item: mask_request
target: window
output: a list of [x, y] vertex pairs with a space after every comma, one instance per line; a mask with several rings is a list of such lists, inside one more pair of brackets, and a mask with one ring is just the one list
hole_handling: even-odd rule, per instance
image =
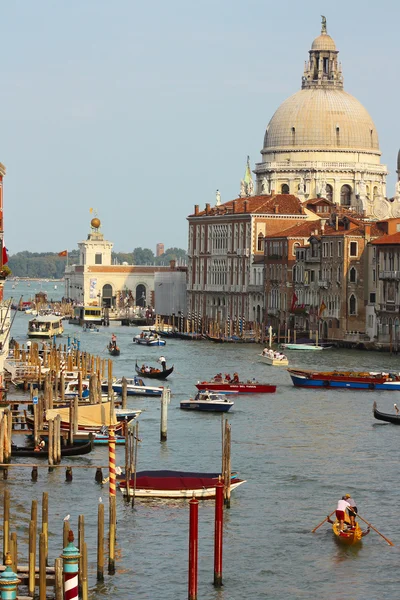
[[322, 256], [323, 258], [327, 258], [328, 256], [328, 242], [323, 242], [322, 249]]
[[257, 250], [260, 251], [264, 250], [263, 249], [263, 242], [264, 238], [262, 233], [259, 233], [258, 238]]
[[356, 315], [357, 313], [357, 307], [356, 298], [354, 294], [353, 293], [350, 297], [349, 302], [349, 314], [352, 315]]
[[374, 268], [372, 271], [373, 279], [374, 284], [376, 281], [376, 271]]
[[281, 189], [281, 193], [284, 194], [289, 194], [289, 185], [287, 184], [282, 184]]
[[346, 206], [350, 206], [351, 204], [351, 196], [352, 190], [350, 186], [348, 185], [343, 185], [341, 189], [341, 205]]
[[[327, 184], [326, 187], [326, 199], [332, 201], [333, 197], [333, 187], [329, 184]], [[326, 206], [322, 208], [324, 208], [324, 212], [327, 212], [329, 208], [330, 207]]]
[[376, 294], [375, 292], [371, 292], [370, 295], [370, 303], [373, 304], [376, 302]]
[[350, 243], [350, 256], [353, 257], [357, 257], [357, 242], [353, 242], [355, 241], [351, 242]]
[[342, 255], [342, 241], [338, 241], [338, 257], [341, 257]]
[[102, 263], [102, 254], [96, 253], [95, 256], [95, 264], [97, 265], [101, 265]]
[[310, 273], [310, 281], [313, 282], [315, 281], [315, 271], [311, 270]]
[[330, 257], [333, 257], [333, 242], [330, 242]]
[[349, 281], [352, 283], [356, 283], [357, 279], [357, 272], [355, 268], [353, 266], [350, 270], [349, 275]]
[[296, 256], [296, 249], [301, 246], [300, 245], [299, 243], [294, 243], [292, 248], [292, 252], [293, 256]]

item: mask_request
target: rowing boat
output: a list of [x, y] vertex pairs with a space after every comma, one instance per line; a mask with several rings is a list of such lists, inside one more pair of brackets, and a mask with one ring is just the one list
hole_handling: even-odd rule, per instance
[[354, 529], [352, 529], [348, 515], [346, 513], [345, 518], [345, 528], [343, 532], [340, 532], [340, 524], [337, 519], [332, 525], [332, 530], [336, 540], [342, 544], [349, 545], [353, 545], [361, 542], [362, 536], [363, 538], [363, 533], [357, 521]]

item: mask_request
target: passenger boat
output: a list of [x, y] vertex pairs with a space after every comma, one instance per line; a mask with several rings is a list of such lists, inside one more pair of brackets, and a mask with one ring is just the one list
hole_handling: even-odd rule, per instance
[[[164, 388], [162, 387], [150, 386], [146, 386], [141, 378], [137, 377], [132, 378], [126, 378], [127, 386], [127, 395], [138, 396], [161, 396], [162, 392]], [[118, 378], [113, 382], [112, 387], [115, 393], [121, 395], [123, 386], [122, 378]], [[108, 383], [106, 382], [101, 385], [103, 390], [108, 390]]]
[[82, 328], [83, 332], [88, 333], [97, 333], [101, 330], [92, 323], [86, 323]]
[[273, 366], [288, 366], [289, 364], [288, 358], [284, 355], [282, 353], [281, 358], [275, 356], [275, 354], [273, 350], [271, 350], [270, 353], [266, 353], [266, 354], [263, 353], [259, 354], [263, 363]]
[[[168, 498], [175, 499], [192, 498], [194, 494], [198, 499], [215, 498], [215, 487], [220, 474], [212, 473], [203, 473], [172, 471], [139, 471], [136, 476], [136, 489], [134, 478], [129, 481], [129, 496], [135, 495], [136, 498]], [[246, 481], [235, 478], [231, 480], [230, 487], [231, 491], [243, 484]], [[128, 496], [127, 484], [126, 480], [119, 481], [119, 488], [124, 496]]]
[[343, 532], [340, 532], [340, 524], [337, 519], [332, 525], [332, 530], [334, 534], [336, 540], [342, 544], [349, 545], [353, 545], [361, 542], [363, 536], [363, 532], [356, 520], [355, 529], [351, 528], [349, 517], [346, 512], [345, 517], [345, 528]]
[[109, 352], [112, 356], [119, 356], [120, 354], [120, 350], [118, 346], [114, 345], [110, 342], [107, 347]]
[[62, 322], [62, 318], [52, 315], [47, 315], [45, 316], [38, 316], [30, 320], [28, 324], [28, 334], [27, 334], [29, 338], [46, 338], [51, 339], [55, 336], [61, 336], [64, 330]]
[[396, 414], [384, 413], [378, 411], [376, 401], [374, 401], [373, 408], [373, 414], [376, 419], [379, 420], [391, 423], [398, 425], [400, 425], [400, 414]]
[[163, 370], [157, 369], [159, 368], [147, 367], [151, 370], [146, 371], [146, 366], [139, 367], [136, 361], [135, 368], [136, 372], [145, 378], [158, 379], [162, 380], [167, 378], [174, 370], [174, 366], [168, 369]]
[[[73, 445], [61, 446], [61, 457], [81, 456], [90, 453], [93, 448], [93, 442], [91, 439], [83, 444], [81, 443], [74, 443]], [[37, 451], [32, 447], [20, 447], [12, 444], [11, 449], [11, 455], [16, 458], [21, 457], [48, 458], [48, 448], [47, 444], [42, 450]]]
[[142, 332], [142, 333], [137, 335], [133, 337], [133, 342], [137, 344], [149, 346], [166, 346], [166, 341], [162, 339], [156, 334], [155, 335], [147, 333]]
[[213, 380], [198, 382], [196, 385], [197, 389], [201, 391], [205, 390], [228, 394], [237, 393], [249, 394], [252, 393], [274, 393], [276, 390], [276, 385], [265, 383], [260, 383], [254, 380], [245, 382], [216, 378], [211, 379]]
[[101, 307], [95, 306], [78, 306], [74, 308], [74, 316], [73, 321], [81, 325], [88, 323], [101, 324], [103, 320], [103, 311]]
[[180, 402], [180, 408], [192, 410], [214, 412], [227, 412], [234, 404], [234, 402], [227, 399], [225, 395], [206, 391], [202, 392], [198, 392], [195, 397], [188, 400], [184, 400]]
[[397, 391], [400, 390], [400, 375], [397, 373], [338, 371], [322, 372], [307, 370], [302, 370], [288, 369], [294, 385], [300, 387], [325, 387], [338, 388], [361, 389]]

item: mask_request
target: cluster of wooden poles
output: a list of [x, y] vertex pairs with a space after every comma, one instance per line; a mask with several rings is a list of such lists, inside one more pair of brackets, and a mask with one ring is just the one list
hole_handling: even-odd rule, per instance
[[189, 334], [192, 333], [207, 334], [213, 337], [229, 337], [235, 335], [244, 339], [249, 338], [260, 342], [264, 340], [263, 331], [263, 324], [255, 322], [249, 322], [242, 319], [237, 320], [230, 319], [225, 321], [213, 320], [207, 317], [204, 318], [198, 317], [189, 318], [172, 316], [165, 319], [159, 315], [156, 315], [154, 327], [157, 331], [161, 331], [167, 326], [181, 333]]
[[0, 411], [0, 463], [9, 462], [11, 458], [12, 432], [12, 421], [13, 417], [12, 412], [9, 408], [6, 408], [2, 411]]

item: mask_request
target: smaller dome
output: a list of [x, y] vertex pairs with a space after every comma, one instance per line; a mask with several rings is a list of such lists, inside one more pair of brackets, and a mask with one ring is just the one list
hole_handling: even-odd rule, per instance
[[324, 33], [320, 35], [313, 41], [311, 49], [314, 50], [318, 51], [322, 50], [332, 51], [336, 51], [336, 46], [334, 41], [328, 34]]
[[99, 219], [96, 217], [91, 220], [91, 227], [95, 229], [97, 229], [99, 228], [101, 224], [100, 219]]

